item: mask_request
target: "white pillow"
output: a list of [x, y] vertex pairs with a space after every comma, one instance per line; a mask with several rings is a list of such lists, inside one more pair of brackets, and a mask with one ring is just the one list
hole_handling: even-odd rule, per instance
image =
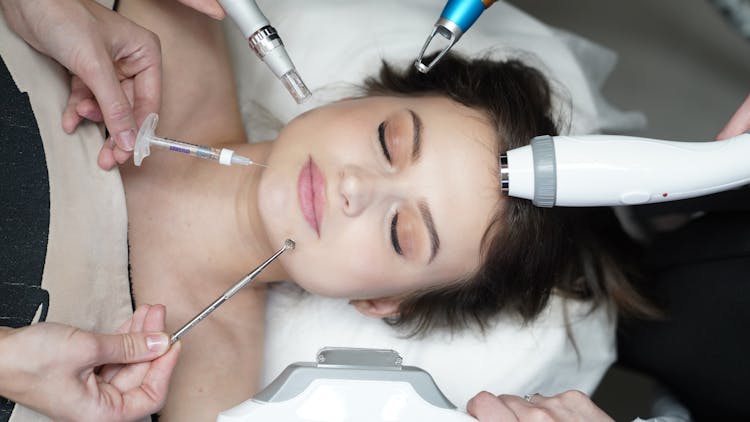
[[[265, 363], [261, 385], [266, 386], [290, 363], [302, 361], [314, 362], [317, 351], [323, 347], [361, 347], [396, 350], [402, 355], [404, 365], [417, 366], [429, 372], [445, 395], [458, 407], [463, 407], [470, 398], [481, 390], [521, 395], [535, 392], [549, 396], [572, 388], [591, 394], [615, 358], [614, 321], [603, 307], [591, 313], [589, 304], [553, 297], [549, 305], [533, 323], [525, 326], [512, 319], [502, 319], [484, 334], [468, 330], [456, 334], [436, 333], [420, 339], [403, 338], [399, 333], [380, 320], [363, 316], [344, 300], [327, 298], [308, 294], [290, 283], [274, 286], [270, 291], [266, 317]], [[568, 315], [570, 338], [566, 331], [564, 312]], [[578, 355], [571, 340], [575, 339]]]
[[[517, 394], [535, 393], [552, 394], [572, 388], [591, 393], [615, 358], [614, 320], [604, 308], [590, 314], [587, 304], [553, 298], [538, 320], [526, 327], [513, 320], [501, 320], [483, 336], [472, 331], [454, 335], [436, 334], [420, 340], [400, 338], [398, 333], [380, 321], [362, 316], [343, 300], [309, 295], [290, 285], [280, 285], [271, 289], [267, 313], [266, 356], [262, 384], [266, 385], [289, 364], [298, 361], [313, 361], [318, 349], [326, 346], [392, 348], [401, 353], [405, 365], [419, 366], [431, 373], [448, 398], [461, 408], [478, 390]], [[228, 22], [226, 26], [235, 67], [243, 116], [250, 140], [272, 139], [278, 126], [304, 111], [352, 93], [349, 87], [376, 73], [383, 58], [395, 64], [411, 66], [442, 8], [445, 1], [413, 0], [344, 1], [338, 0], [260, 0], [259, 6], [279, 32], [301, 76], [314, 93], [314, 99], [299, 107], [266, 67], [251, 52], [241, 34]], [[469, 56], [489, 50], [497, 57], [519, 57], [544, 71], [553, 80], [558, 93], [559, 113], [569, 113], [570, 131], [578, 134], [612, 130], [636, 129], [644, 124], [639, 113], [622, 113], [608, 106], [601, 97], [599, 88], [615, 62], [614, 54], [581, 38], [554, 30], [507, 4], [497, 1], [453, 48]], [[579, 354], [571, 342], [567, 329], [575, 340]], [[568, 315], [570, 325], [566, 327], [563, 313]], [[585, 72], [581, 59], [587, 64]]]

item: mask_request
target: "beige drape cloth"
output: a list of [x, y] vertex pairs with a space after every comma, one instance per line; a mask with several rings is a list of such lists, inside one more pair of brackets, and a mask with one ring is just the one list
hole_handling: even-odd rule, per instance
[[[50, 293], [50, 304], [47, 320], [65, 323], [89, 330], [111, 332], [132, 315], [128, 280], [127, 215], [123, 185], [118, 170], [104, 171], [97, 166], [97, 156], [103, 141], [103, 128], [87, 122], [70, 136], [62, 130], [61, 116], [69, 94], [69, 75], [58, 63], [36, 51], [9, 29], [4, 18], [0, 20], [0, 53], [20, 91], [28, 93], [42, 139], [48, 167], [50, 192], [50, 221], [48, 245], [41, 287]], [[11, 417], [10, 422], [45, 421], [49, 419], [25, 407], [17, 405]], [[111, 9], [113, 1], [99, 1]], [[15, 183], [11, 179], [1, 183]], [[48, 345], [54, 351], [55, 345]]]

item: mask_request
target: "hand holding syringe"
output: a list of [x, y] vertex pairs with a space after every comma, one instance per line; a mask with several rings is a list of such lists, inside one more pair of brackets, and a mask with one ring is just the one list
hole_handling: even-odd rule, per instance
[[158, 115], [154, 113], [150, 113], [146, 118], [141, 126], [137, 136], [134, 151], [134, 162], [136, 166], [140, 166], [144, 158], [150, 155], [150, 147], [153, 146], [189, 155], [200, 158], [218, 161], [220, 164], [228, 166], [233, 164], [237, 164], [247, 166], [253, 164], [265, 167], [265, 165], [254, 162], [246, 157], [235, 154], [233, 150], [222, 148], [215, 148], [182, 142], [167, 138], [162, 138], [155, 135], [155, 131], [158, 121]]

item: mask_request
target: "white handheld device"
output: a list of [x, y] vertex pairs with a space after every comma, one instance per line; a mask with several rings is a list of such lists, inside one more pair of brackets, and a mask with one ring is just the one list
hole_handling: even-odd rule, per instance
[[298, 73], [292, 61], [288, 55], [279, 34], [259, 8], [254, 0], [218, 0], [219, 3], [236, 24], [247, 39], [250, 47], [282, 83], [298, 104], [302, 103], [312, 95]]
[[502, 190], [513, 196], [532, 200], [535, 205], [543, 207], [562, 206], [612, 206], [645, 204], [691, 198], [727, 190], [750, 183], [750, 134], [743, 134], [727, 140], [707, 142], [678, 142], [637, 137], [604, 135], [568, 136], [541, 136], [533, 139], [530, 145], [510, 150], [500, 158]]
[[408, 422], [419, 421], [442, 422], [478, 422], [474, 418], [458, 410], [440, 391], [429, 374], [420, 368], [402, 365], [402, 357], [394, 350], [343, 348], [325, 348], [318, 351], [317, 362], [300, 362], [290, 365], [265, 389], [252, 398], [218, 415], [217, 422], [281, 421], [286, 422], [359, 422], [363, 421], [380, 422]]

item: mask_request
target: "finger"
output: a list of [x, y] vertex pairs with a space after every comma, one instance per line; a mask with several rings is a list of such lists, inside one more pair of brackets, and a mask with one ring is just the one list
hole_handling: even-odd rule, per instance
[[[133, 331], [134, 332], [139, 332], [143, 331], [143, 325], [150, 307], [150, 305], [145, 304], [139, 306], [131, 317], [120, 326], [116, 331], [117, 334], [122, 334]], [[117, 374], [124, 365], [109, 364], [102, 368], [99, 374], [102, 379], [107, 382], [110, 382], [113, 377]], [[160, 331], [160, 329], [156, 329], [152, 331]]]
[[124, 364], [109, 364], [102, 366], [99, 372], [99, 377], [102, 381], [107, 383], [111, 383], [114, 378], [118, 376], [118, 374], [127, 366]]
[[178, 0], [183, 4], [203, 13], [215, 19], [222, 20], [225, 16], [225, 12], [216, 0]]
[[161, 59], [160, 47], [154, 47], [157, 49], [155, 63], [135, 75], [131, 86], [125, 86], [125, 92], [131, 93], [134, 107], [134, 114], [136, 121], [139, 126], [148, 115], [152, 113], [159, 113], [161, 102], [162, 76]]
[[151, 306], [147, 304], [139, 305], [133, 315], [132, 320], [131, 327], [129, 332], [142, 332], [144, 331], [143, 327], [148, 313], [149, 313]]
[[[132, 151], [125, 151], [115, 144], [112, 149], [112, 156], [117, 164], [123, 164], [127, 161], [132, 157], [133, 153]], [[134, 83], [132, 79], [126, 79], [121, 82], [121, 86], [130, 104], [133, 105], [134, 103]], [[140, 122], [134, 109], [134, 115], [136, 118], [136, 123], [140, 126]], [[136, 140], [137, 142], [137, 135]]]
[[507, 422], [518, 421], [518, 419], [510, 408], [508, 408], [498, 397], [488, 392], [484, 391], [479, 393], [471, 399], [467, 405], [467, 412], [482, 422]]
[[118, 146], [123, 150], [132, 151], [134, 147], [136, 134], [136, 124], [132, 108], [120, 85], [120, 81], [115, 72], [113, 64], [105, 52], [94, 55], [100, 59], [84, 70], [80, 77], [92, 91], [98, 103], [104, 118], [105, 125]]
[[103, 116], [101, 110], [99, 106], [93, 98], [87, 98], [82, 100], [76, 105], [75, 110], [78, 116], [82, 117], [88, 120], [96, 122], [103, 122]]
[[124, 411], [126, 417], [144, 414], [145, 415], [153, 413], [160, 409], [163, 405], [167, 396], [170, 379], [179, 357], [179, 353], [181, 349], [181, 342], [177, 341], [165, 355], [152, 362], [148, 373], [146, 374], [140, 387], [129, 391], [124, 396], [125, 402]]
[[121, 87], [133, 108], [135, 120], [139, 126], [148, 114], [159, 112], [161, 101], [162, 60], [160, 40], [156, 34], [145, 29], [133, 33], [130, 43], [140, 46], [137, 50], [127, 52], [125, 56], [116, 62], [116, 69], [121, 80]]
[[129, 332], [130, 330], [131, 325], [132, 321], [132, 317], [121, 324], [121, 326], [114, 332], [117, 334], [121, 334]]
[[145, 318], [143, 327], [144, 331], [152, 332], [163, 331], [165, 330], [166, 314], [166, 309], [164, 305], [158, 304], [151, 306], [148, 313]]
[[131, 106], [135, 107], [134, 100], [134, 78], [128, 78], [121, 81], [121, 88], [125, 94]]
[[62, 122], [63, 128], [66, 133], [72, 133], [81, 121], [81, 117], [76, 110], [79, 103], [84, 100], [89, 98], [93, 98], [93, 94], [78, 76], [73, 75], [71, 78], [71, 91], [65, 109], [64, 109]]
[[117, 164], [113, 154], [113, 143], [111, 139], [112, 138], [108, 138], [103, 145], [100, 151], [98, 158], [98, 166], [104, 170], [109, 170], [116, 166]]
[[114, 147], [112, 151], [114, 160], [119, 164], [123, 164], [127, 161], [132, 157], [133, 153], [132, 151], [128, 152], [129, 151], [124, 151], [117, 146], [115, 147]]
[[84, 117], [83, 117], [76, 111], [76, 107], [69, 103], [69, 105], [64, 109], [62, 119], [62, 126], [64, 131], [69, 134], [73, 133]]
[[577, 390], [569, 390], [565, 392], [549, 398], [544, 398], [543, 406], [550, 408], [555, 407], [564, 412], [570, 420], [582, 420], [602, 422], [614, 422], [611, 418], [591, 400], [589, 396], [582, 392]]
[[531, 401], [528, 401], [520, 397], [512, 395], [501, 395], [497, 397], [509, 408], [510, 408], [519, 420], [527, 421], [548, 421], [567, 422], [569, 419], [560, 419], [554, 409], [542, 407], [537, 404], [537, 400], [542, 400], [543, 396], [536, 394], [532, 396]]
[[[116, 332], [118, 334], [123, 334], [131, 331], [143, 331], [143, 324], [150, 306], [148, 305], [141, 305], [136, 310], [133, 316], [120, 326]], [[109, 383], [120, 371], [125, 366], [120, 364], [109, 364], [101, 368], [99, 375], [102, 380]], [[159, 331], [158, 329], [153, 331]]]
[[750, 129], [750, 95], [749, 95], [730, 119], [723, 129], [719, 133], [716, 138], [719, 140], [727, 139], [742, 134]]
[[98, 334], [94, 335], [97, 343], [96, 352], [94, 359], [94, 364], [99, 365], [117, 363], [135, 363], [153, 360], [162, 355], [169, 349], [169, 338], [167, 334], [162, 332], [145, 333], [141, 332], [131, 332], [125, 334], [103, 335]]
[[[127, 391], [140, 385], [148, 371], [152, 362], [144, 362], [135, 364], [129, 364], [116, 373], [117, 377], [112, 377], [105, 380], [112, 384], [120, 391]], [[137, 323], [132, 327], [131, 332], [156, 332], [164, 330], [165, 322], [165, 309], [163, 305], [153, 305], [155, 306], [142, 305], [135, 313], [143, 309], [145, 312], [140, 313]]]

